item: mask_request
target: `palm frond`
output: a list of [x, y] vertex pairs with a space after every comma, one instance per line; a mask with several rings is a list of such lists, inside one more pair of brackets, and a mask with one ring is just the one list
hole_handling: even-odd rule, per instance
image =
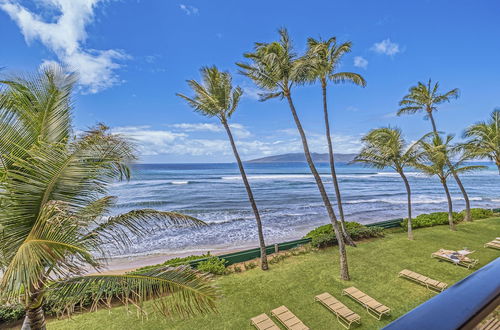
[[93, 303], [92, 309], [96, 309], [100, 303], [109, 303], [112, 298], [118, 298], [125, 304], [133, 304], [143, 311], [143, 305], [145, 301], [151, 300], [156, 309], [165, 316], [177, 315], [188, 316], [215, 311], [216, 309], [215, 301], [219, 294], [217, 290], [212, 284], [209, 276], [200, 273], [187, 266], [173, 268], [169, 267], [156, 269], [145, 273], [137, 274], [113, 275], [92, 275], [76, 277], [63, 281], [54, 282], [49, 289], [50, 299], [67, 311], [72, 312], [75, 305], [87, 297], [88, 292], [94, 292], [92, 297]]

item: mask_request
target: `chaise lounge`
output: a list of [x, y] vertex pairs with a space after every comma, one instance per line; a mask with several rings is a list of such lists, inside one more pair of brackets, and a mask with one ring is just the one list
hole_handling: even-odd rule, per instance
[[271, 319], [267, 314], [263, 313], [251, 319], [251, 324], [256, 328], [259, 330], [280, 330], [280, 329]]
[[272, 310], [271, 313], [286, 329], [291, 330], [309, 330], [309, 328], [299, 319], [285, 306], [281, 306]]
[[500, 237], [497, 237], [497, 238], [485, 244], [484, 247], [488, 247], [496, 249], [500, 249]]
[[360, 316], [352, 311], [342, 303], [330, 294], [326, 292], [325, 293], [315, 296], [315, 301], [319, 302], [334, 314], [336, 315], [339, 323], [346, 328], [349, 329], [352, 323], [360, 324]]
[[415, 272], [405, 269], [399, 272], [399, 277], [403, 277], [413, 281], [419, 284], [426, 286], [429, 290], [433, 289], [441, 292], [448, 286], [446, 283], [431, 279], [430, 278]]
[[360, 304], [365, 307], [368, 313], [373, 316], [379, 320], [381, 319], [383, 315], [390, 315], [390, 308], [384, 305], [367, 295], [361, 291], [354, 287], [350, 287], [342, 290], [342, 295], [347, 295]]
[[[473, 259], [468, 257], [464, 254], [456, 251], [450, 250], [440, 249], [440, 250], [431, 254], [431, 257], [446, 261], [465, 267], [469, 269], [477, 265], [479, 261], [478, 259]], [[471, 252], [467, 252], [470, 254]]]

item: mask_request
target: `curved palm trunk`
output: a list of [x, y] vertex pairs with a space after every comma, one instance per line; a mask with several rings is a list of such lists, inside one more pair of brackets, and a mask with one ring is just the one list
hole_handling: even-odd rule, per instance
[[35, 307], [30, 307], [26, 310], [26, 314], [25, 319], [22, 326], [22, 330], [45, 330], [46, 326], [43, 308], [43, 304], [40, 303], [39, 298], [39, 292], [31, 294], [29, 298], [29, 306], [37, 306]]
[[266, 247], [263, 233], [262, 224], [259, 212], [249, 183], [244, 169], [243, 164], [240, 158], [229, 126], [226, 120], [222, 120], [222, 123], [226, 131], [230, 141], [234, 155], [237, 161], [238, 166], [247, 192], [248, 198], [254, 213], [257, 225], [258, 231], [259, 242], [261, 255], [261, 270], [268, 270], [268, 264], [266, 252]]
[[[448, 158], [447, 160], [447, 166], [449, 167], [452, 174], [456, 182], [460, 189], [464, 199], [465, 203], [465, 212], [464, 221], [472, 221], [470, 206], [470, 201], [467, 193], [459, 177], [454, 168]], [[438, 134], [433, 116], [432, 115], [432, 111], [427, 111], [432, 124], [434, 134], [436, 135]]]
[[446, 194], [448, 205], [448, 217], [450, 229], [451, 230], [455, 231], [456, 230], [455, 225], [453, 221], [453, 212], [452, 201], [451, 197], [447, 184], [446, 179], [441, 179], [442, 184]]
[[411, 193], [411, 189], [408, 181], [403, 171], [400, 171], [399, 173], [404, 182], [406, 188], [407, 194], [407, 199], [408, 219], [408, 237], [409, 241], [414, 239], [412, 229], [412, 214]]
[[300, 134], [305, 156], [308, 164], [315, 180], [326, 209], [332, 224], [336, 238], [338, 242], [340, 261], [340, 276], [342, 280], [348, 280], [350, 279], [349, 275], [346, 251], [344, 241], [340, 231], [336, 217], [327, 194], [319, 173], [317, 171], [311, 156], [305, 134], [297, 114], [290, 93], [286, 94], [286, 95], [295, 123]]
[[347, 244], [355, 247], [356, 245], [346, 230], [345, 221], [342, 202], [341, 195], [335, 168], [333, 148], [331, 138], [329, 123], [328, 109], [327, 104], [326, 87], [326, 83], [323, 79], [322, 84], [323, 101], [324, 111], [324, 116], [326, 132], [326, 137], [328, 145], [329, 156], [329, 160], [331, 171], [332, 178], [334, 185], [338, 208], [339, 212], [342, 234]]

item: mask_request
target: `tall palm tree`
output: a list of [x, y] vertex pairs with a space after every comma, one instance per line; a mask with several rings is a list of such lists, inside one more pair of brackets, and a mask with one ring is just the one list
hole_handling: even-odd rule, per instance
[[365, 87], [366, 83], [365, 79], [359, 74], [350, 72], [337, 72], [342, 56], [351, 51], [352, 42], [346, 42], [337, 45], [336, 38], [333, 37], [327, 40], [317, 40], [313, 38], [309, 38], [307, 42], [308, 46], [307, 52], [301, 61], [306, 67], [307, 73], [306, 81], [313, 82], [320, 82], [322, 90], [323, 108], [324, 112], [325, 130], [328, 147], [330, 168], [336, 196], [341, 224], [342, 233], [344, 238], [349, 245], [355, 246], [354, 242], [347, 232], [345, 225], [345, 220], [340, 190], [336, 173], [331, 135], [327, 101], [327, 83], [331, 82], [336, 84], [350, 82], [360, 86]]
[[451, 143], [453, 136], [449, 135], [443, 140], [439, 134], [433, 134], [430, 142], [425, 137], [418, 142], [419, 146], [419, 152], [415, 162], [413, 162], [413, 166], [419, 169], [425, 174], [429, 176], [437, 176], [443, 186], [446, 195], [448, 206], [448, 218], [451, 231], [452, 230], [456, 230], [453, 220], [453, 208], [451, 196], [447, 183], [447, 179], [451, 175], [453, 171], [457, 173], [464, 173], [483, 168], [484, 166], [475, 165], [465, 166], [464, 163], [468, 158], [462, 156], [455, 162], [451, 165], [450, 158], [457, 156], [458, 149], [453, 147]]
[[487, 158], [495, 162], [500, 175], [500, 109], [495, 109], [491, 114], [490, 120], [487, 122], [479, 122], [467, 128], [463, 136], [470, 139], [465, 144], [465, 150], [472, 158]]
[[[448, 102], [452, 99], [458, 98], [459, 94], [459, 89], [456, 88], [444, 93], [445, 94], [439, 92], [439, 82], [433, 84], [430, 78], [427, 84], [420, 82], [418, 82], [417, 86], [413, 86], [409, 89], [409, 93], [403, 97], [399, 104], [400, 108], [397, 113], [397, 115], [412, 114], [419, 112], [425, 112], [425, 117], [431, 121], [433, 131], [436, 136], [438, 133], [433, 115], [433, 114], [437, 109], [437, 105]], [[470, 202], [466, 191], [457, 173], [451, 165], [449, 159], [446, 164], [450, 167], [451, 173], [460, 189], [465, 201], [465, 221], [472, 221], [470, 209]]]
[[333, 227], [338, 244], [340, 253], [340, 271], [341, 279], [345, 280], [349, 280], [349, 275], [346, 250], [344, 240], [338, 224], [336, 216], [320, 176], [313, 162], [305, 133], [294, 105], [291, 92], [293, 85], [304, 80], [305, 73], [299, 64], [286, 29], [279, 29], [280, 40], [269, 43], [256, 43], [254, 52], [244, 54], [245, 57], [251, 61], [251, 63], [238, 63], [242, 74], [252, 79], [257, 86], [265, 91], [261, 95], [261, 102], [274, 98], [286, 99], [292, 114], [295, 123], [300, 135], [306, 159], [319, 191]]
[[[0, 303], [22, 302], [26, 309], [25, 329], [45, 329], [44, 304], [48, 298], [61, 308], [71, 312], [73, 306], [93, 294], [94, 306], [113, 297], [139, 305], [146, 300], [153, 300], [159, 312], [165, 315], [172, 314], [188, 315], [214, 310], [217, 293], [208, 277], [189, 268], [162, 268], [138, 275], [104, 275], [99, 272], [105, 265], [110, 247], [121, 249], [131, 245], [133, 236], [143, 237], [160, 228], [184, 225], [198, 226], [204, 224], [199, 220], [179, 213], [142, 209], [116, 215], [110, 212], [117, 198], [107, 195], [109, 184], [117, 179], [127, 179], [131, 176], [127, 164], [134, 159], [134, 149], [124, 138], [109, 133], [103, 125], [75, 137], [72, 133], [72, 93], [75, 77], [64, 73], [60, 67], [52, 66], [35, 75], [23, 77], [15, 77], [2, 81], [0, 95], [0, 153], [2, 160], [0, 188], [0, 229], [0, 268], [4, 274], [0, 281]], [[94, 269], [98, 272], [92, 275], [85, 274], [88, 269]]]
[[417, 142], [408, 147], [403, 137], [400, 129], [387, 127], [389, 128], [381, 128], [372, 130], [362, 138], [363, 147], [353, 162], [360, 162], [372, 167], [380, 169], [391, 168], [397, 172], [401, 177], [405, 185], [407, 196], [408, 226], [408, 239], [413, 240], [412, 223], [412, 215], [411, 192], [410, 186], [407, 178], [404, 172], [405, 168], [410, 166], [415, 162], [417, 155]]
[[202, 77], [202, 82], [200, 83], [194, 80], [187, 80], [188, 84], [194, 92], [195, 96], [191, 98], [179, 93], [177, 95], [185, 99], [194, 110], [208, 117], [215, 117], [219, 119], [226, 131], [244, 183], [250, 204], [253, 210], [257, 225], [261, 256], [261, 266], [262, 270], [267, 270], [268, 266], [265, 243], [261, 219], [255, 200], [234, 140], [228, 121], [237, 108], [241, 96], [243, 92], [240, 86], [233, 88], [231, 75], [227, 72], [221, 72], [214, 66], [210, 67], [204, 67], [200, 70]]

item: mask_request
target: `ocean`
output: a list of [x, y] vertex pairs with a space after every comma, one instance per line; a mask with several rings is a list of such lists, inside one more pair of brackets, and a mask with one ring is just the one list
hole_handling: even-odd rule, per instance
[[[257, 235], [254, 217], [236, 164], [137, 164], [132, 166], [132, 179], [128, 182], [114, 183], [110, 193], [118, 197], [118, 204], [112, 212], [116, 214], [139, 208], [152, 208], [180, 212], [196, 217], [206, 222], [208, 226], [196, 228], [176, 228], [157, 231], [145, 238], [133, 240], [134, 244], [126, 251], [109, 250], [112, 256], [135, 256], [159, 253], [198, 253], [258, 246]], [[262, 217], [266, 243], [270, 244], [300, 238], [310, 230], [329, 221], [317, 188], [306, 163], [246, 163], [245, 167]], [[402, 217], [406, 217], [406, 191], [399, 175], [389, 170], [380, 171], [354, 164], [338, 163], [337, 169], [346, 220], [367, 223]], [[462, 180], [470, 198], [472, 207], [482, 207], [487, 208], [500, 207], [500, 179], [496, 167], [490, 163], [474, 163], [489, 166], [484, 170], [464, 175]], [[436, 178], [431, 178], [409, 169], [407, 174], [412, 189], [413, 207], [414, 214], [448, 210], [443, 188]], [[332, 180], [327, 163], [317, 163], [317, 168], [331, 197], [332, 204], [336, 205]], [[454, 180], [450, 177], [449, 184], [453, 199], [454, 210], [461, 211], [464, 207], [462, 196]]]

